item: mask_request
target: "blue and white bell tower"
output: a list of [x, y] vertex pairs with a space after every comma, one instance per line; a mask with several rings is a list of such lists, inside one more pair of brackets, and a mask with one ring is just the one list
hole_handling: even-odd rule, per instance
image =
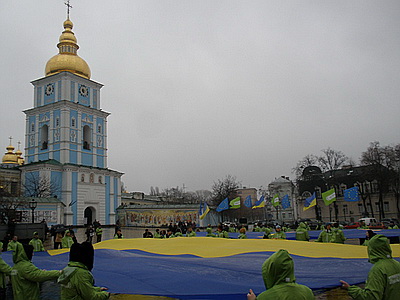
[[122, 173], [108, 169], [107, 162], [107, 118], [110, 114], [100, 109], [100, 90], [103, 85], [90, 79], [91, 73], [89, 66], [77, 53], [79, 47], [75, 36], [72, 30], [74, 24], [68, 19], [63, 23], [64, 29], [57, 45], [59, 52], [47, 62], [45, 70], [45, 77], [32, 81], [34, 88], [34, 107], [24, 111], [26, 115], [26, 136], [25, 145], [26, 165], [22, 167], [24, 184], [27, 189], [43, 179], [51, 183], [52, 189], [51, 193], [60, 198], [65, 205], [64, 214], [65, 223], [69, 225], [81, 225], [97, 219], [103, 224], [115, 224], [115, 209], [119, 206], [121, 199], [121, 179]]

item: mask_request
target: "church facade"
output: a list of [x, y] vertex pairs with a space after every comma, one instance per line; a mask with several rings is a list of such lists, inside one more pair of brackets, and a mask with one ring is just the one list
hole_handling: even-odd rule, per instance
[[91, 73], [88, 64], [76, 54], [79, 48], [75, 35], [72, 30], [74, 24], [68, 19], [63, 23], [64, 29], [57, 45], [59, 52], [46, 63], [45, 77], [32, 81], [34, 88], [34, 107], [24, 111], [26, 116], [25, 155], [25, 164], [20, 167], [22, 171], [22, 180], [26, 191], [26, 195], [35, 196], [35, 190], [41, 188], [47, 188], [51, 196], [55, 196], [63, 202], [65, 206], [63, 221], [67, 225], [81, 225], [90, 223], [96, 219], [103, 224], [115, 224], [116, 208], [121, 204], [121, 177], [123, 173], [109, 169], [107, 165], [107, 118], [110, 114], [101, 109], [100, 100], [100, 91], [103, 85], [90, 79]]

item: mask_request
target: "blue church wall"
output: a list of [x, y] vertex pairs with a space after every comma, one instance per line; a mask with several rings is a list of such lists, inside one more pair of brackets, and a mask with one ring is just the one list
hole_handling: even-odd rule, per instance
[[53, 154], [53, 159], [59, 161], [60, 163], [60, 151], [54, 151]]
[[61, 80], [59, 80], [57, 85], [58, 87], [58, 95], [57, 100], [60, 101], [61, 97], [61, 91], [62, 85]]
[[93, 108], [97, 109], [98, 107], [97, 94], [97, 90], [95, 89], [93, 89]]
[[[84, 153], [83, 151], [81, 159], [82, 165], [91, 166], [93, 166], [93, 155], [90, 153]], [[84, 150], [87, 151], [89, 150]]]
[[96, 128], [96, 132], [99, 134], [103, 134], [104, 130], [104, 119], [99, 117], [97, 117], [96, 120], [96, 124], [97, 124]]
[[[114, 208], [115, 210], [118, 206], [118, 178], [114, 177]], [[117, 220], [113, 220], [113, 224], [115, 221]]]
[[70, 93], [71, 91], [70, 96], [70, 100], [71, 102], [75, 102], [75, 82], [71, 81], [71, 86]]
[[25, 196], [31, 196], [35, 188], [35, 182], [38, 178], [39, 180], [39, 171], [32, 171], [34, 172], [29, 172], [25, 173]]
[[39, 161], [41, 161], [48, 160], [49, 158], [49, 152], [44, 152], [46, 153], [39, 153], [38, 157]]
[[42, 104], [42, 89], [41, 87], [37, 87], [36, 92], [37, 92], [36, 97], [36, 107], [43, 105]]
[[73, 214], [73, 223], [75, 226], [78, 222], [77, 217], [77, 209], [78, 191], [77, 187], [78, 181], [78, 173], [76, 172], [72, 172], [71, 177], [72, 175], [71, 186], [71, 203], [66, 205], [71, 205], [71, 207]]
[[75, 164], [77, 164], [77, 152], [75, 151], [69, 150], [69, 159], [70, 163]]
[[104, 168], [104, 150], [102, 149], [97, 149], [97, 153], [96, 158], [97, 165], [95, 166], [102, 168]]
[[55, 101], [55, 96], [54, 89], [55, 91], [55, 86], [52, 82], [51, 84], [48, 84], [53, 86], [53, 92], [49, 95], [48, 96], [45, 92], [44, 95], [44, 105], [52, 103], [56, 102]]
[[57, 196], [57, 198], [61, 200], [62, 194], [61, 195], [62, 187], [62, 172], [58, 171], [51, 171], [51, 175], [50, 178], [52, 186], [54, 185], [55, 189], [56, 190], [52, 191], [53, 196]]
[[57, 117], [59, 121], [60, 122], [61, 122], [61, 111], [58, 109], [53, 111], [53, 128], [59, 127], [62, 125], [59, 123], [57, 127]]
[[[72, 127], [77, 128], [78, 114], [77, 110], [72, 110], [71, 108], [70, 113], [70, 127]], [[75, 121], [75, 126], [71, 126], [73, 125], [72, 119], [76, 120]]]
[[100, 168], [104, 168], [104, 160], [103, 156], [97, 156], [97, 162], [96, 160], [97, 165], [96, 166]]
[[90, 101], [89, 103], [90, 95], [90, 88], [85, 85], [78, 84], [78, 91], [80, 91], [81, 87], [83, 86], [87, 88], [87, 96], [82, 96], [80, 92], [78, 94], [78, 100], [79, 104], [81, 104], [88, 107], [89, 105], [90, 107]]
[[110, 216], [109, 218], [110, 210], [110, 176], [105, 176], [106, 191], [105, 198], [105, 212], [106, 224], [110, 224]]

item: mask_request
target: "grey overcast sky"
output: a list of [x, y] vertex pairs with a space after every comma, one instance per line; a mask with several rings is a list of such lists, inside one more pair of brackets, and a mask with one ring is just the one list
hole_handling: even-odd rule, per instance
[[[317, 154], [329, 147], [340, 150], [356, 161], [373, 140], [385, 145], [400, 143], [400, 1], [330, 1], [274, 1], [196, 0], [190, 1], [76, 0], [72, 3], [71, 18], [80, 48], [78, 54], [88, 62], [92, 72], [91, 79], [105, 85], [101, 92], [101, 109], [111, 112], [108, 122], [108, 167], [125, 173], [122, 180], [130, 191], [149, 191], [152, 185], [161, 189], [185, 185], [187, 190], [210, 189], [214, 181], [233, 174], [246, 187], [263, 187], [280, 175], [294, 177], [291, 170], [301, 158], [308, 154]], [[22, 110], [33, 107], [33, 88], [30, 81], [43, 77], [46, 61], [59, 52], [56, 47], [66, 15], [64, 0], [2, 0], [0, 4], [0, 26], [2, 34], [0, 51], [1, 63], [0, 82], [1, 96], [0, 147], [5, 151], [10, 135], [24, 143], [25, 121]]]

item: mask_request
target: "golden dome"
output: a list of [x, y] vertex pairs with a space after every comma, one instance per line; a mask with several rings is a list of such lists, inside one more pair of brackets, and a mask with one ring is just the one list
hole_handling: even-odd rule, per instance
[[86, 61], [77, 55], [77, 51], [79, 48], [76, 37], [72, 31], [73, 24], [68, 18], [63, 24], [64, 30], [61, 35], [59, 39], [59, 43], [56, 45], [59, 49], [59, 54], [55, 55], [48, 61], [46, 65], [45, 72], [46, 76], [48, 76], [62, 72], [67, 71], [88, 79], [90, 79], [91, 73], [90, 69]]
[[3, 157], [2, 159], [2, 163], [5, 164], [18, 164], [18, 156], [12, 151], [15, 149], [11, 144], [6, 148], [7, 150], [7, 151]]

